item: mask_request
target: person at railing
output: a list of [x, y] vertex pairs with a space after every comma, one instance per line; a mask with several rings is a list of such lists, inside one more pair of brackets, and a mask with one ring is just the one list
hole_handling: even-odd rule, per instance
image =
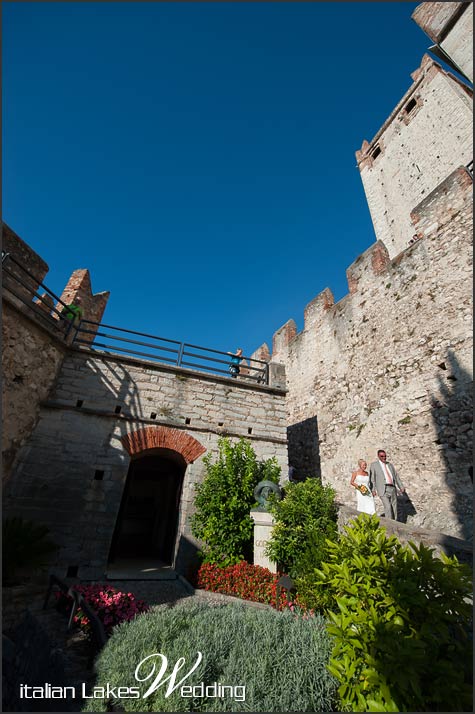
[[71, 303], [64, 307], [62, 311], [61, 310], [61, 315], [64, 319], [63, 325], [65, 329], [69, 327], [70, 323], [76, 327], [78, 326], [83, 317], [82, 298], [78, 295], [76, 295]]
[[229, 369], [232, 378], [236, 378], [240, 372], [240, 368], [239, 366], [243, 358], [243, 352], [241, 348], [238, 348], [235, 353], [229, 352], [226, 353], [232, 356], [232, 357]]

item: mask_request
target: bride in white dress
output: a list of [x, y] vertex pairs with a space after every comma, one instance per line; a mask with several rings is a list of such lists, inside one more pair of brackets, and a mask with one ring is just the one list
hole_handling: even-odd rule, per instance
[[[369, 488], [369, 475], [367, 471], [367, 462], [361, 458], [358, 462], [358, 469], [352, 473], [351, 478], [350, 485], [355, 488], [357, 496], [357, 511], [369, 514], [374, 514], [376, 511], [374, 498]], [[359, 489], [360, 486], [365, 486], [367, 493], [363, 494]]]

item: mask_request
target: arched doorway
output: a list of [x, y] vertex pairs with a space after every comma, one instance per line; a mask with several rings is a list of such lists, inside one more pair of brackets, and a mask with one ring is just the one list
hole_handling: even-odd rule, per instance
[[181, 493], [186, 465], [185, 459], [178, 452], [165, 448], [156, 448], [132, 456], [110, 550], [109, 562], [116, 564], [122, 562], [135, 563], [148, 561], [156, 567], [173, 565], [179, 515]]

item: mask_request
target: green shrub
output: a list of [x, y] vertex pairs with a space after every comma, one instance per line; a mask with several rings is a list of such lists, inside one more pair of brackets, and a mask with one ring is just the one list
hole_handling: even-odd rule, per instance
[[15, 516], [4, 519], [2, 527], [3, 582], [7, 584], [14, 582], [17, 572], [22, 569], [36, 569], [46, 564], [50, 555], [58, 548], [48, 537], [49, 532], [47, 526]]
[[[331, 646], [321, 616], [305, 619], [289, 613], [240, 605], [229, 605], [213, 607], [202, 604], [192, 606], [184, 604], [171, 608], [156, 610], [118, 626], [96, 661], [97, 680], [96, 687], [139, 686], [140, 699], [121, 699], [115, 705], [126, 711], [180, 712], [185, 711], [205, 712], [232, 711], [278, 712], [287, 711], [319, 712], [332, 710], [336, 684], [326, 667]], [[146, 656], [161, 653], [168, 659], [167, 677], [181, 656], [186, 660], [177, 678], [177, 683], [188, 673], [197, 659], [198, 651], [204, 655], [197, 668], [183, 684], [191, 686], [211, 686], [215, 683], [236, 688], [232, 694], [228, 690], [223, 697], [182, 697], [179, 688], [167, 698], [165, 686], [158, 688], [148, 698], [141, 698], [157, 674], [140, 684], [135, 678], [136, 667]], [[106, 697], [87, 701], [85, 711], [107, 711]], [[152, 670], [150, 659], [138, 672], [142, 679]], [[157, 657], [156, 666], [161, 666]]]
[[255, 504], [254, 491], [255, 487], [260, 480], [268, 480], [278, 483], [281, 470], [274, 458], [259, 463], [250, 443], [241, 438], [234, 446], [227, 437], [218, 441], [219, 452], [217, 462], [212, 464], [212, 455], [205, 457], [206, 474], [202, 484], [196, 487], [195, 507], [196, 511], [192, 519], [192, 533], [205, 544], [202, 551], [203, 561], [225, 566], [234, 564], [242, 560], [252, 561], [253, 547], [253, 522], [250, 516], [250, 511]]
[[[468, 634], [471, 628], [471, 608], [467, 601], [471, 592], [471, 574], [469, 568], [446, 556], [435, 558], [432, 550], [422, 545], [402, 546], [395, 536], [387, 537], [376, 516], [361, 515], [348, 526], [338, 542], [327, 544], [327, 560], [314, 575], [313, 605], [324, 605], [331, 620], [327, 631], [335, 639], [329, 669], [341, 683], [339, 693], [343, 710], [362, 711], [471, 711], [471, 642]], [[307, 577], [307, 604], [309, 582]], [[303, 589], [299, 597], [305, 597]]]
[[335, 502], [335, 491], [329, 486], [323, 486], [318, 479], [310, 478], [300, 483], [289, 483], [285, 488], [285, 497], [279, 502], [274, 501], [270, 507], [276, 522], [267, 549], [267, 555], [292, 577], [312, 570], [320, 564], [326, 539], [337, 537], [337, 508]]

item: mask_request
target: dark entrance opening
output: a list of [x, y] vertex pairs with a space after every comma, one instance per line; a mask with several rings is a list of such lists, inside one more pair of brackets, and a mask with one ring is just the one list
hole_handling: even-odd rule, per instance
[[134, 458], [130, 465], [111, 546], [109, 561], [113, 562], [122, 559], [154, 559], [166, 565], [172, 565], [173, 561], [183, 480], [186, 464], [179, 453], [166, 449], [160, 449]]

